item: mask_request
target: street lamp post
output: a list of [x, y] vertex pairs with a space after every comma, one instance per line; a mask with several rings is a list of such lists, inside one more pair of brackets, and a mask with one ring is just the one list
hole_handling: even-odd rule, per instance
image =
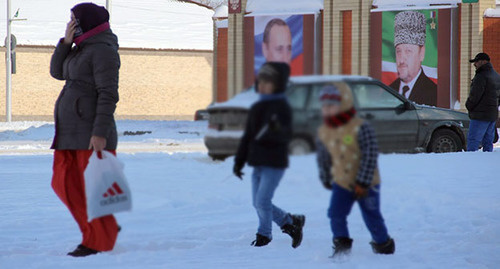
[[106, 0], [106, 8], [108, 11], [110, 15], [110, 20], [111, 20], [112, 4], [112, 0]]
[[11, 23], [14, 21], [23, 21], [27, 19], [18, 19], [19, 12], [19, 8], [13, 18], [11, 18], [11, 0], [7, 0], [7, 34], [5, 41], [6, 53], [6, 122], [12, 122], [12, 108], [11, 110], [12, 102], [12, 80], [13, 60], [12, 56], [13, 56], [12, 52], [15, 48], [16, 44], [16, 38], [12, 35], [11, 30]]
[[6, 122], [12, 122], [11, 106], [12, 82], [11, 83], [12, 75], [12, 66], [11, 49], [12, 51], [11, 44], [11, 16], [10, 18], [11, 10], [11, 0], [7, 0], [7, 27], [6, 50]]

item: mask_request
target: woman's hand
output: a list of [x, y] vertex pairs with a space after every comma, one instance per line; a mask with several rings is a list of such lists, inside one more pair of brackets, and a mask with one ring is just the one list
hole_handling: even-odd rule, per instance
[[97, 152], [100, 152], [104, 150], [106, 146], [107, 140], [106, 142], [106, 138], [97, 136], [92, 136], [90, 141], [89, 150], [93, 150], [92, 149]]
[[70, 22], [68, 22], [66, 30], [64, 39], [64, 43], [68, 45], [72, 44], [73, 42], [74, 35], [76, 31], [76, 21], [73, 17]]

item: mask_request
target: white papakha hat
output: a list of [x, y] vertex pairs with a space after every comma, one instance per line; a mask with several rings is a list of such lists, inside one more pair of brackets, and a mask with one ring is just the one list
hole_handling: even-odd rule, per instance
[[420, 12], [416, 11], [404, 11], [399, 13], [395, 16], [394, 25], [394, 45], [395, 47], [400, 44], [410, 44], [422, 46], [425, 45], [426, 37], [426, 19], [424, 14]]

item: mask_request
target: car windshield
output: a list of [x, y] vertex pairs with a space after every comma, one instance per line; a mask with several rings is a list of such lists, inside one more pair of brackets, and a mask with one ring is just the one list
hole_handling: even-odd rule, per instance
[[393, 109], [403, 105], [403, 101], [398, 98], [384, 88], [379, 85], [373, 84], [366, 84], [358, 83], [356, 84], [352, 84], [351, 86], [358, 108], [363, 109]]

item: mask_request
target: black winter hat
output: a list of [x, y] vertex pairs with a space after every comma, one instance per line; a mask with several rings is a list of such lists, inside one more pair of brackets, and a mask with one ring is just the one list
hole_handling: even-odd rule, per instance
[[259, 70], [257, 77], [256, 90], [258, 92], [258, 83], [260, 80], [271, 81], [275, 86], [275, 93], [282, 93], [286, 91], [291, 70], [289, 65], [285, 63], [279, 62], [266, 62]]
[[99, 6], [93, 3], [82, 3], [73, 7], [71, 10], [78, 21], [83, 33], [84, 33], [106, 22], [109, 22], [109, 12], [103, 6]]

